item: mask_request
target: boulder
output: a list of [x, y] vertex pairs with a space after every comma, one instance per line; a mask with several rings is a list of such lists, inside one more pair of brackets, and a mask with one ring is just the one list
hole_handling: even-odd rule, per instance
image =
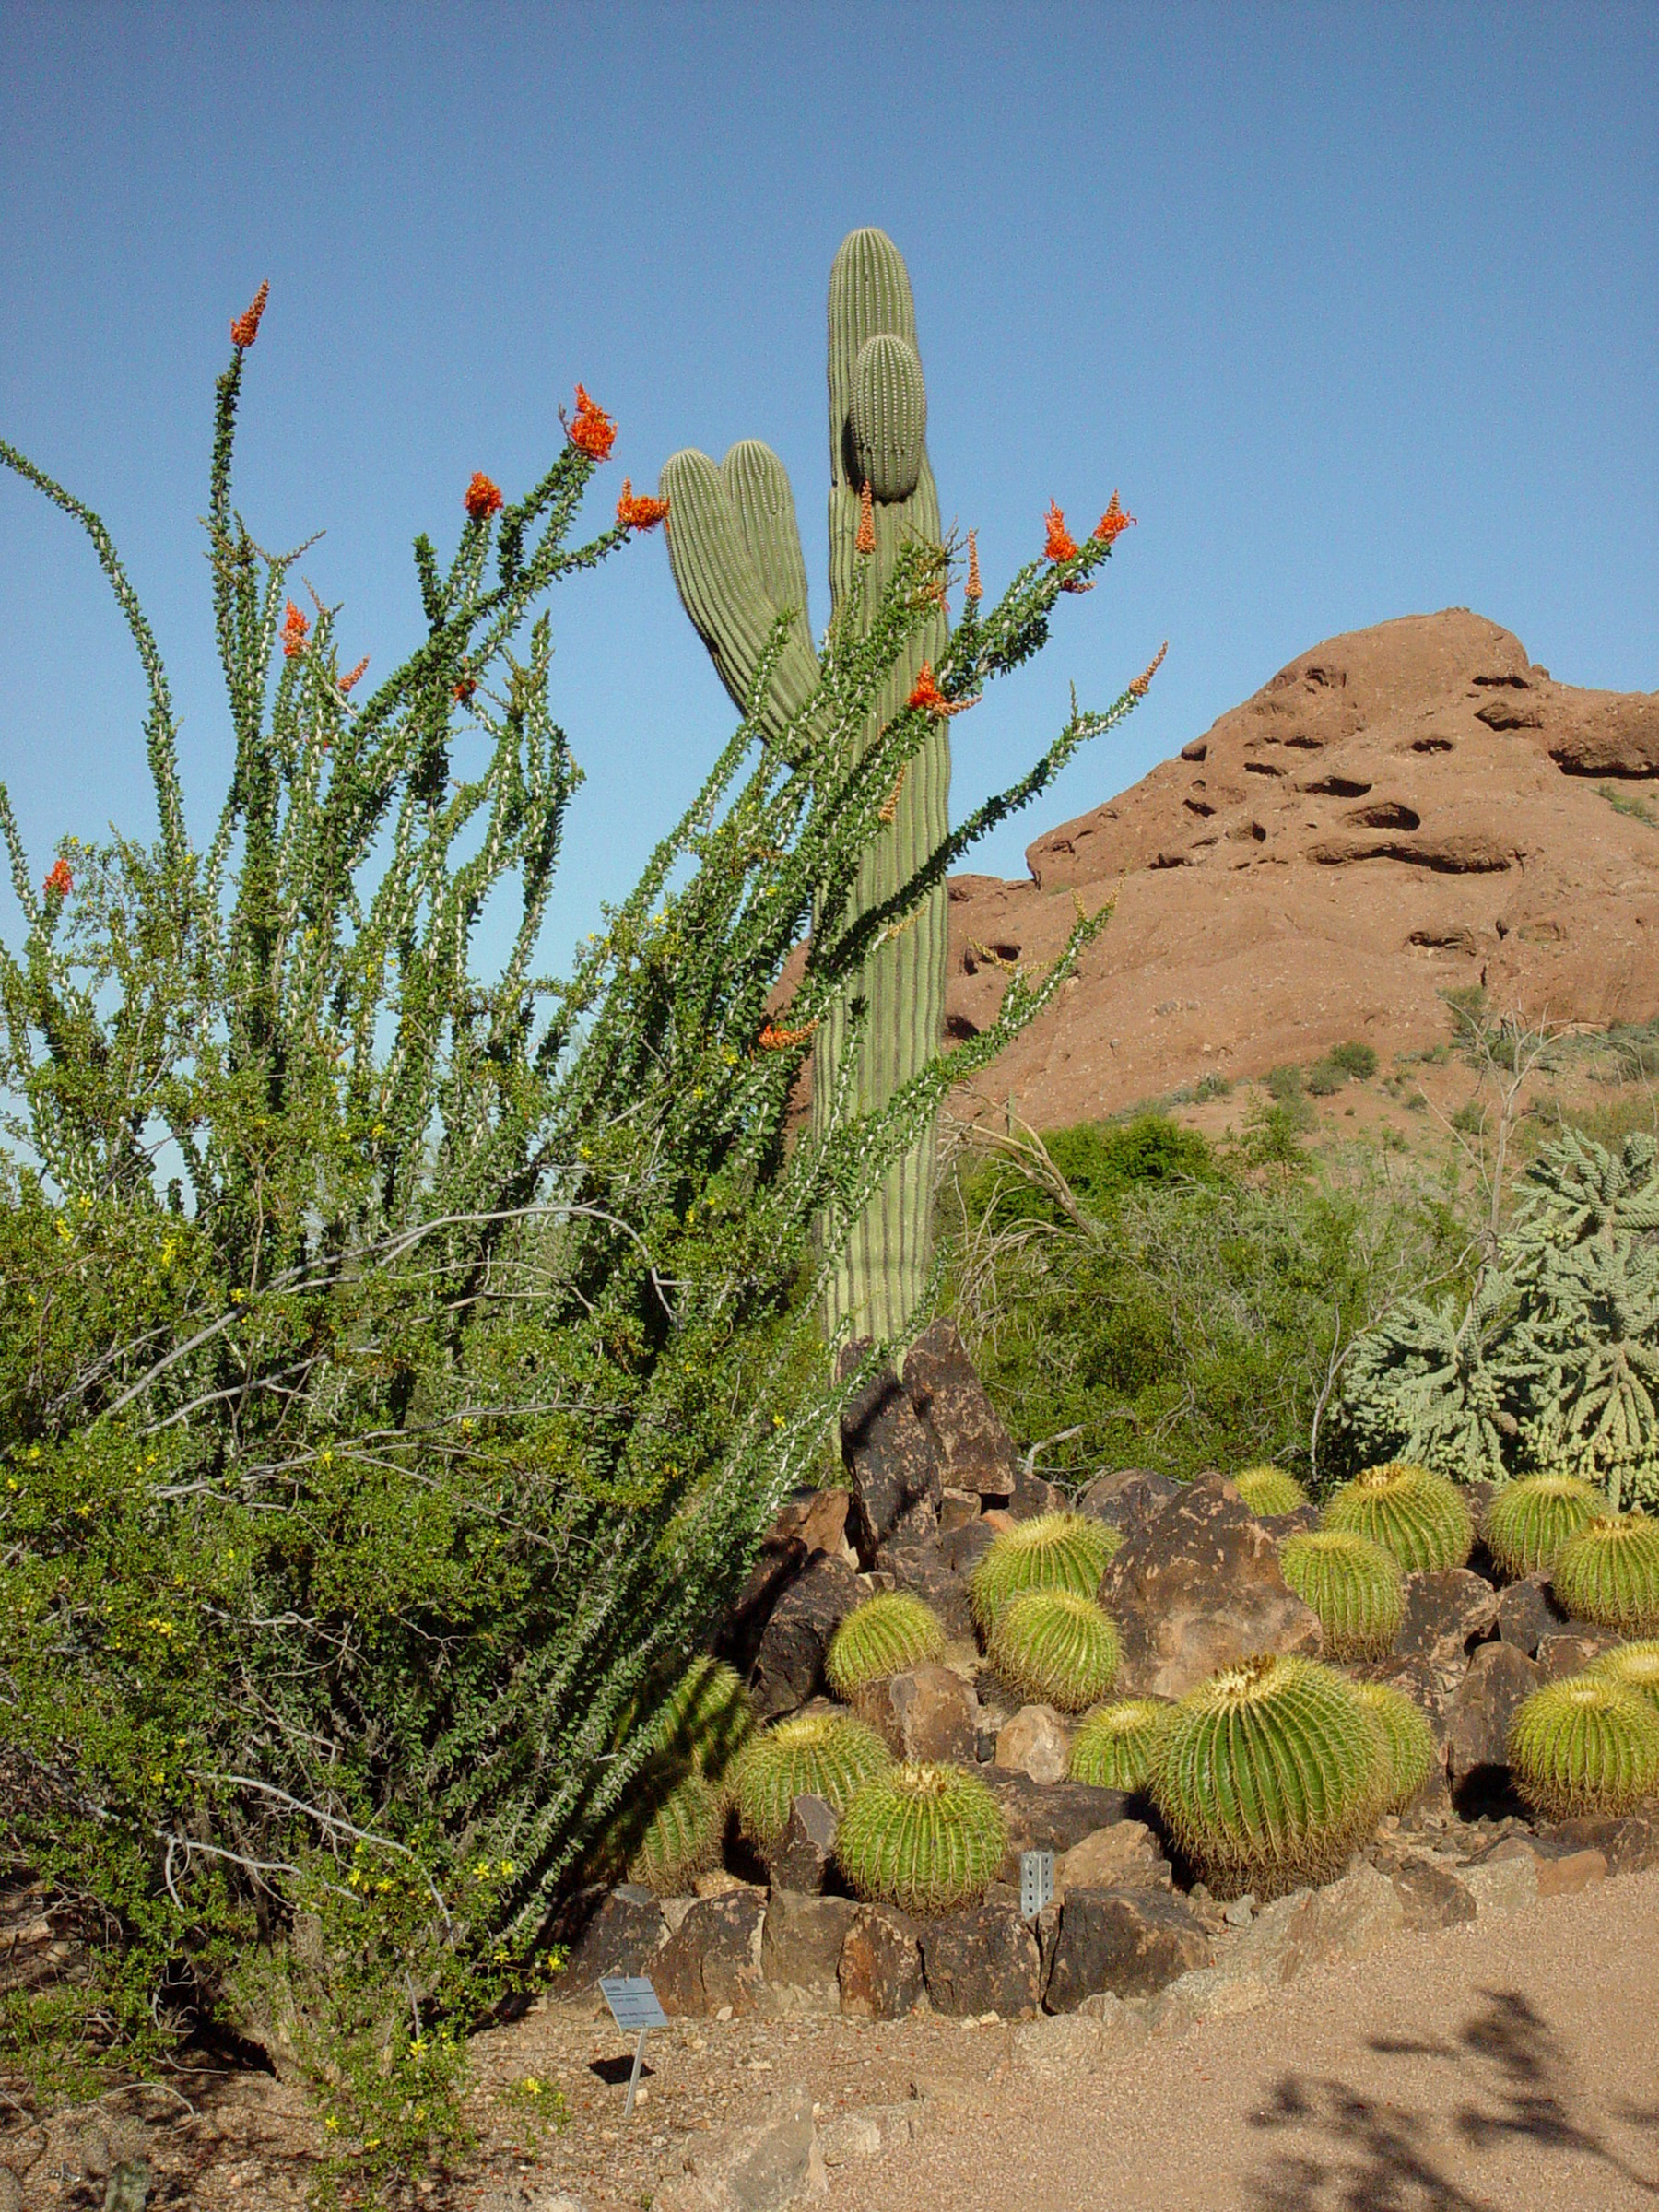
[[1556, 1606], [1547, 1577], [1539, 1573], [1504, 1587], [1499, 1597], [1496, 1619], [1500, 1639], [1534, 1657], [1545, 1638], [1561, 1633], [1567, 1628], [1567, 1618]]
[[1150, 1470], [1132, 1468], [1099, 1475], [1084, 1488], [1077, 1500], [1077, 1509], [1126, 1533], [1155, 1514], [1165, 1502], [1180, 1494], [1182, 1486], [1174, 1479]]
[[1114, 1688], [1118, 1695], [1182, 1696], [1221, 1667], [1259, 1652], [1318, 1655], [1323, 1642], [1319, 1620], [1285, 1583], [1271, 1536], [1220, 1477], [1194, 1480], [1131, 1534], [1104, 1569], [1100, 1601], [1119, 1627], [1122, 1654]]
[[1599, 1629], [1587, 1623], [1570, 1623], [1566, 1630], [1542, 1638], [1537, 1648], [1536, 1658], [1541, 1680], [1551, 1681], [1563, 1679], [1585, 1670], [1594, 1661], [1623, 1641], [1616, 1630]]
[[1491, 1585], [1467, 1568], [1406, 1575], [1405, 1613], [1392, 1650], [1396, 1658], [1419, 1660], [1429, 1667], [1444, 1696], [1451, 1696], [1461, 1681], [1472, 1645], [1492, 1633], [1498, 1621], [1499, 1594]]
[[912, 1592], [925, 1601], [944, 1623], [948, 1639], [971, 1640], [973, 1630], [966, 1582], [949, 1564], [937, 1539], [884, 1543], [876, 1554], [877, 1567], [891, 1575], [894, 1588]]
[[1554, 1848], [1570, 1852], [1594, 1850], [1602, 1856], [1609, 1873], [1615, 1876], [1644, 1871], [1659, 1866], [1659, 1816], [1637, 1814], [1617, 1818], [1574, 1818], [1547, 1830], [1546, 1839]]
[[1322, 1525], [1320, 1512], [1315, 1505], [1309, 1503], [1282, 1514], [1258, 1516], [1277, 1545], [1291, 1536], [1317, 1531]]
[[1397, 1867], [1391, 1877], [1403, 1910], [1403, 1926], [1408, 1931], [1442, 1928], [1476, 1919], [1476, 1900], [1457, 1870], [1433, 1853], [1414, 1853]]
[[[897, 1374], [887, 1365], [850, 1397], [841, 1415], [841, 1447], [857, 1506], [847, 1531], [866, 1567], [874, 1563], [877, 1547], [902, 1532], [909, 1539], [924, 1539], [935, 1532], [942, 1485], [938, 1460], [931, 1441]], [[854, 1371], [869, 1347], [865, 1339], [844, 1347], [839, 1366], [843, 1377]]]
[[1019, 1771], [1039, 1783], [1055, 1783], [1065, 1778], [1070, 1748], [1070, 1733], [1052, 1705], [1024, 1705], [997, 1733], [994, 1763], [1001, 1769]]
[[1043, 2079], [1063, 2079], [1087, 2073], [1138, 2049], [1147, 2041], [1148, 2028], [1142, 2012], [1109, 1993], [1085, 2000], [1084, 2009], [1044, 2018], [1016, 2029], [1011, 2041], [1015, 2075]]
[[1127, 1802], [1125, 1794], [1070, 1782], [1040, 1783], [1024, 1775], [994, 1766], [981, 1769], [981, 1777], [998, 1797], [1007, 1827], [1009, 1848], [999, 1872], [1000, 1878], [1018, 1882], [1019, 1853], [1029, 1849], [1053, 1851], [1058, 1860], [1087, 1836], [1123, 1818]]
[[766, 1860], [768, 1875], [773, 1888], [814, 1895], [821, 1894], [832, 1885], [837, 1816], [827, 1799], [805, 1794], [794, 1798], [783, 1837]]
[[925, 1664], [900, 1673], [869, 1687], [857, 1700], [859, 1714], [879, 1732], [900, 1759], [910, 1761], [946, 1761], [972, 1765], [976, 1759], [978, 1708], [974, 1692], [957, 1672], [942, 1665]]
[[1475, 1900], [1477, 1921], [1524, 1909], [1535, 1901], [1538, 1895], [1537, 1859], [1528, 1846], [1518, 1838], [1509, 1837], [1488, 1848], [1460, 1868], [1459, 1877]]
[[764, 2007], [764, 1983], [761, 1959], [765, 1894], [747, 1888], [711, 1898], [695, 1900], [655, 1959], [650, 1973], [665, 2012], [686, 2017], [709, 2017], [729, 2006], [735, 2015], [753, 2014]]
[[668, 1933], [660, 1902], [647, 1888], [627, 1883], [608, 1891], [587, 1890], [572, 1900], [556, 1923], [557, 1939], [569, 1945], [568, 1964], [557, 1982], [557, 1994], [562, 1997], [590, 1991], [603, 1976], [654, 1972], [653, 1959]]
[[682, 2171], [659, 2183], [650, 2196], [653, 2212], [785, 2212], [805, 2197], [821, 2194], [826, 2187], [823, 2159], [817, 2144], [812, 2096], [808, 2087], [798, 2085], [773, 2093], [757, 2118], [705, 2135], [691, 2135], [682, 2150]]
[[762, 1632], [750, 1675], [750, 1697], [759, 1718], [771, 1719], [796, 1711], [818, 1689], [829, 1644], [842, 1618], [865, 1594], [856, 1573], [841, 1559], [820, 1552], [778, 1600]]
[[1363, 1863], [1336, 1882], [1316, 1888], [1297, 1890], [1268, 1904], [1235, 1936], [1229, 1936], [1216, 1963], [1220, 1971], [1255, 1976], [1271, 1987], [1330, 1960], [1359, 1959], [1379, 1947], [1405, 1925], [1405, 1904], [1387, 1876]]
[[1538, 1666], [1512, 1643], [1496, 1641], [1477, 1647], [1465, 1677], [1447, 1704], [1446, 1720], [1448, 1770], [1453, 1791], [1465, 1789], [1479, 1776], [1496, 1782], [1507, 1768], [1507, 1734], [1518, 1707], [1542, 1679]]
[[952, 1573], [966, 1578], [994, 1540], [995, 1530], [982, 1516], [962, 1526], [947, 1529], [942, 1524], [938, 1541], [940, 1556]]
[[1061, 1488], [1026, 1467], [1022, 1464], [1017, 1474], [1014, 1486], [1007, 1501], [1007, 1511], [1016, 1522], [1032, 1519], [1046, 1513], [1065, 1510], [1068, 1504], [1066, 1495]]
[[1088, 1996], [1103, 1990], [1123, 1997], [1152, 1994], [1190, 1969], [1213, 1963], [1213, 1944], [1192, 1908], [1182, 1900], [1156, 1888], [1098, 1889], [1068, 1888], [1061, 1912], [1059, 1936], [1043, 2002], [1051, 2012], [1071, 2011]]
[[975, 1524], [980, 1517], [981, 1506], [977, 1494], [947, 1486], [942, 1491], [938, 1511], [938, 1527], [941, 1541], [948, 1535]]
[[1171, 1886], [1171, 1868], [1151, 1830], [1141, 1821], [1126, 1818], [1088, 1834], [1064, 1854], [1055, 1870], [1056, 1891], [1062, 1895], [1069, 1888], [1132, 1888]]
[[913, 2009], [924, 1990], [918, 1922], [893, 1907], [877, 1904], [858, 1905], [843, 1942], [838, 1971], [841, 2013], [879, 2019], [898, 2019]]
[[1035, 1932], [1019, 1915], [1017, 1905], [989, 1901], [922, 1923], [920, 1938], [924, 1981], [935, 2011], [958, 2017], [976, 2017], [992, 2011], [1007, 2019], [1030, 2018], [1038, 2012], [1041, 1993], [1040, 1946]]
[[839, 1897], [805, 1894], [773, 1887], [767, 1905], [760, 1945], [760, 1964], [770, 2007], [784, 2013], [835, 2014], [841, 2009], [839, 1972], [841, 1957], [850, 1927], [859, 1909], [853, 1900]]
[[1008, 1497], [1014, 1490], [1019, 1463], [1013, 1441], [995, 1410], [967, 1352], [954, 1321], [943, 1317], [934, 1322], [912, 1346], [904, 1362], [904, 1382], [912, 1406], [927, 1433], [946, 1485], [979, 1496]]
[[916, 2136], [921, 2116], [917, 2099], [902, 2104], [868, 2107], [835, 2114], [819, 2124], [818, 2138], [826, 2167], [832, 2171], [853, 2162], [883, 2157]]

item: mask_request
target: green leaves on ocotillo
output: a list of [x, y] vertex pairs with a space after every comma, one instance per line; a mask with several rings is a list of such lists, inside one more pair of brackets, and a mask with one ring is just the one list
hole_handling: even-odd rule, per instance
[[1557, 1600], [1569, 1615], [1637, 1637], [1659, 1632], [1659, 1524], [1639, 1512], [1597, 1516], [1561, 1547], [1550, 1577]]
[[855, 362], [849, 416], [853, 456], [860, 484], [867, 483], [876, 501], [889, 502], [908, 499], [917, 487], [924, 452], [926, 401], [921, 364], [912, 345], [888, 332], [865, 340]]
[[1378, 1728], [1347, 1683], [1331, 1669], [1299, 1658], [1262, 1654], [1226, 1669], [1184, 1698], [1166, 1718], [1155, 1739], [1150, 1793], [1179, 1846], [1219, 1894], [1265, 1897], [1336, 1875], [1378, 1817], [1384, 1782]]
[[919, 1914], [938, 1913], [979, 1900], [993, 1883], [1008, 1847], [1006, 1822], [997, 1800], [986, 1784], [959, 1767], [924, 1762], [894, 1767], [855, 1792], [837, 1829], [836, 1857], [856, 1895]]
[[1377, 1543], [1347, 1530], [1324, 1530], [1296, 1535], [1279, 1545], [1279, 1559], [1285, 1581], [1320, 1619], [1326, 1653], [1340, 1660], [1382, 1655], [1392, 1644], [1404, 1615], [1403, 1573], [1394, 1557]]
[[1659, 1717], [1644, 1698], [1606, 1676], [1588, 1673], [1535, 1690], [1520, 1707], [1509, 1730], [1508, 1760], [1522, 1796], [1537, 1811], [1553, 1819], [1626, 1813], [1659, 1785]]
[[1153, 1739], [1169, 1706], [1154, 1699], [1124, 1699], [1088, 1713], [1073, 1740], [1068, 1761], [1068, 1779], [1092, 1786], [1131, 1792], [1143, 1788], [1150, 1772]]
[[1334, 1494], [1322, 1514], [1325, 1528], [1350, 1531], [1371, 1539], [1392, 1553], [1405, 1571], [1432, 1571], [1461, 1567], [1466, 1562], [1474, 1543], [1474, 1525], [1467, 1506], [1454, 1486], [1444, 1477], [1414, 1464], [1393, 1462], [1371, 1468]]
[[1381, 1731], [1386, 1793], [1382, 1809], [1401, 1812], [1418, 1796], [1438, 1764], [1439, 1755], [1428, 1717], [1411, 1699], [1391, 1683], [1359, 1681], [1348, 1686]]
[[1605, 1509], [1606, 1500], [1592, 1485], [1569, 1475], [1542, 1474], [1506, 1484], [1498, 1490], [1486, 1512], [1481, 1534], [1495, 1561], [1505, 1573], [1516, 1579], [1550, 1569], [1565, 1543]]
[[751, 1740], [734, 1771], [734, 1792], [744, 1833], [763, 1848], [777, 1843], [787, 1826], [794, 1797], [807, 1794], [824, 1798], [839, 1814], [859, 1785], [892, 1765], [892, 1754], [873, 1729], [848, 1714], [819, 1712], [796, 1715], [780, 1722]]
[[900, 1671], [942, 1657], [947, 1641], [944, 1626], [929, 1606], [913, 1594], [896, 1591], [876, 1594], [846, 1615], [833, 1635], [825, 1664], [826, 1679], [836, 1696], [850, 1700], [861, 1690]]
[[1064, 1590], [1092, 1600], [1107, 1561], [1123, 1543], [1122, 1533], [1088, 1515], [1056, 1512], [1038, 1515], [997, 1535], [972, 1574], [969, 1592], [972, 1615], [982, 1634], [989, 1634], [1003, 1606], [1018, 1594], [1035, 1590]]
[[1079, 1712], [1107, 1695], [1116, 1672], [1120, 1649], [1115, 1626], [1099, 1606], [1065, 1588], [1030, 1589], [1008, 1600], [995, 1618], [987, 1644], [987, 1657], [996, 1672], [1022, 1700], [1051, 1704], [1062, 1712]]

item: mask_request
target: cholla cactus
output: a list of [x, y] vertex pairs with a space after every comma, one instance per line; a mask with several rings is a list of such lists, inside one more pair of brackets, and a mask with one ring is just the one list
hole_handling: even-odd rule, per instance
[[1659, 1231], [1659, 1147], [1651, 1135], [1630, 1135], [1617, 1154], [1571, 1129], [1540, 1153], [1524, 1178], [1522, 1200], [1505, 1243], [1523, 1265], [1541, 1245], [1561, 1249], [1613, 1235], [1641, 1236]]
[[1524, 1389], [1529, 1409], [1522, 1423], [1525, 1447], [1534, 1463], [1571, 1471], [1606, 1488], [1610, 1503], [1659, 1501], [1659, 1250], [1614, 1233], [1540, 1255], [1525, 1318], [1517, 1330], [1512, 1363]]
[[1511, 1380], [1498, 1363], [1515, 1301], [1514, 1286], [1500, 1271], [1484, 1273], [1467, 1306], [1460, 1312], [1454, 1301], [1405, 1300], [1358, 1343], [1349, 1359], [1343, 1404], [1347, 1425], [1358, 1449], [1369, 1458], [1409, 1460], [1461, 1482], [1503, 1478], [1520, 1436], [1520, 1420], [1510, 1406]]

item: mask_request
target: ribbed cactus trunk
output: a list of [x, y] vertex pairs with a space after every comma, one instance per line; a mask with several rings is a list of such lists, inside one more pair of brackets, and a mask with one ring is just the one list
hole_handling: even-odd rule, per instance
[[[878, 602], [905, 545], [940, 543], [939, 502], [925, 452], [925, 397], [909, 277], [896, 246], [878, 229], [850, 234], [832, 265], [829, 306], [830, 475], [829, 522], [832, 620], [863, 622]], [[673, 572], [685, 606], [733, 697], [744, 705], [778, 617], [787, 608], [799, 614], [769, 689], [761, 724], [776, 733], [806, 700], [818, 677], [806, 612], [806, 582], [791, 490], [781, 461], [762, 443], [737, 443], [720, 465], [694, 450], [676, 454], [663, 470]], [[901, 929], [869, 953], [853, 993], [868, 1008], [854, 1049], [843, 1004], [814, 1033], [814, 1118], [818, 1128], [840, 1085], [846, 1051], [857, 1049], [851, 1097], [860, 1115], [877, 1112], [936, 1051], [944, 1018], [948, 903], [941, 885]], [[848, 1321], [858, 1334], [898, 1335], [916, 1308], [927, 1271], [935, 1140], [932, 1130], [889, 1173], [855, 1226], [829, 1288], [826, 1322], [832, 1331]], [[880, 835], [863, 856], [852, 921], [892, 898], [947, 834], [948, 727], [941, 717], [897, 784]], [[892, 670], [859, 743], [866, 747], [905, 705], [924, 663], [943, 657], [949, 624], [942, 605]], [[860, 548], [863, 494], [868, 488], [873, 549]]]

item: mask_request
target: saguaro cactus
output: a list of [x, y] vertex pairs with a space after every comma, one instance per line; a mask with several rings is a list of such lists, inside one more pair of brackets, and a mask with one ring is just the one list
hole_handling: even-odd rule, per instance
[[[832, 622], [876, 605], [907, 544], [940, 542], [939, 501], [925, 451], [925, 396], [909, 276], [894, 242], [875, 229], [853, 231], [835, 255], [829, 292], [830, 500], [829, 524]], [[806, 700], [817, 680], [804, 565], [789, 481], [779, 457], [756, 441], [735, 444], [719, 465], [697, 451], [677, 453], [665, 466], [671, 565], [683, 603], [733, 698], [747, 708], [763, 653], [782, 615], [796, 615], [773, 671], [759, 721], [774, 736]], [[947, 896], [943, 883], [932, 889], [912, 923], [868, 954], [856, 990], [866, 1005], [851, 1094], [858, 1112], [875, 1112], [937, 1050], [943, 1020], [947, 955]], [[913, 1312], [925, 1275], [935, 1142], [932, 1130], [889, 1172], [855, 1226], [829, 1292], [830, 1328], [848, 1319], [858, 1333], [896, 1335]], [[948, 728], [942, 715], [900, 780], [883, 831], [863, 856], [853, 910], [862, 914], [892, 898], [947, 833]], [[924, 662], [938, 663], [949, 634], [945, 609], [913, 633], [875, 703], [863, 743], [904, 707]], [[813, 1035], [813, 1115], [822, 1126], [848, 1045], [847, 1005], [841, 1001]]]

